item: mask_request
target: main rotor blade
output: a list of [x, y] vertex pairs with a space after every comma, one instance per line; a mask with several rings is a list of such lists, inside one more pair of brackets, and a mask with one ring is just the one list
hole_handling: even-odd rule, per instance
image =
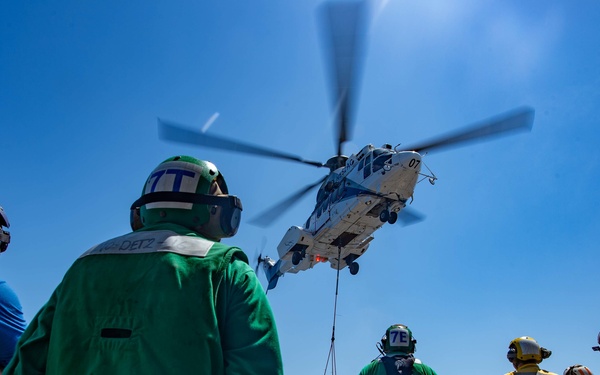
[[480, 122], [457, 131], [445, 134], [409, 147], [402, 147], [403, 150], [415, 151], [419, 153], [437, 151], [450, 147], [458, 147], [471, 142], [484, 140], [488, 138], [497, 137], [520, 131], [530, 131], [533, 125], [534, 113], [534, 109], [527, 107], [521, 107], [489, 119]]
[[249, 223], [255, 225], [262, 227], [266, 227], [274, 221], [288, 209], [294, 204], [298, 202], [301, 198], [313, 189], [324, 182], [328, 176], [324, 176], [323, 178], [314, 183], [309, 185], [294, 193], [290, 196], [269, 209], [260, 214], [255, 218], [250, 220]]
[[168, 120], [163, 120], [158, 118], [159, 136], [163, 139], [197, 146], [201, 146], [226, 150], [281, 159], [298, 162], [318, 167], [323, 167], [324, 163], [305, 160], [297, 156], [261, 147], [203, 133], [192, 129], [186, 128], [182, 125]]
[[342, 155], [342, 144], [350, 138], [350, 131], [357, 88], [360, 65], [359, 59], [362, 55], [361, 50], [366, 28], [367, 3], [363, 1], [351, 1], [347, 2], [331, 1], [324, 4], [320, 10], [322, 28], [325, 35], [324, 42], [325, 55], [330, 74], [333, 104], [336, 117], [337, 133], [337, 155]]

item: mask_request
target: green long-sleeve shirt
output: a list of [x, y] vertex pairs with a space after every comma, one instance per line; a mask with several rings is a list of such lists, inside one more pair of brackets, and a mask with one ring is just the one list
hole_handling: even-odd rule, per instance
[[[360, 375], [392, 375], [387, 372], [384, 364], [380, 357], [379, 359], [374, 360], [363, 368], [359, 374]], [[428, 366], [422, 363], [418, 359], [413, 362], [412, 368], [412, 374], [417, 375], [437, 375], [435, 371]], [[399, 358], [403, 358], [403, 355], [398, 355]], [[398, 374], [401, 372], [393, 372]], [[395, 357], [394, 354], [390, 356]]]
[[160, 225], [113, 239], [92, 248], [75, 261], [44, 307], [36, 315], [19, 341], [15, 355], [5, 370], [3, 375], [22, 374], [245, 374], [283, 374], [275, 322], [266, 296], [244, 253], [239, 249], [206, 240], [176, 225]]

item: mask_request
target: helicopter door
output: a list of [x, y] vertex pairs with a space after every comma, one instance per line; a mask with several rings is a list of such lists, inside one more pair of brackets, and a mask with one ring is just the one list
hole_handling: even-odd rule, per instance
[[330, 219], [330, 210], [329, 210], [331, 203], [332, 196], [330, 194], [321, 204], [317, 212], [317, 214], [315, 220], [315, 231], [317, 231], [321, 229]]
[[371, 174], [371, 153], [369, 153], [365, 158], [364, 175], [363, 175], [365, 179]]

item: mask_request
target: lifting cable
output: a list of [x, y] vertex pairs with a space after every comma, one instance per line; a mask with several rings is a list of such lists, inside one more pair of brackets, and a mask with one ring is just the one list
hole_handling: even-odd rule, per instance
[[324, 372], [324, 375], [326, 374], [329, 363], [330, 357], [332, 361], [331, 375], [337, 375], [335, 352], [335, 331], [336, 319], [337, 303], [338, 295], [339, 277], [341, 258], [341, 246], [338, 246], [338, 261], [336, 277], [336, 283], [334, 303], [333, 322], [332, 328], [331, 345]]

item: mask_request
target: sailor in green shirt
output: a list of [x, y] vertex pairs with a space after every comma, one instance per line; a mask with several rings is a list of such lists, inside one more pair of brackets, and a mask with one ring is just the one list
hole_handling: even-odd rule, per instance
[[212, 163], [185, 156], [168, 158], [152, 172], [147, 180], [140, 199], [132, 207], [132, 233], [112, 239], [91, 248], [76, 260], [48, 301], [31, 322], [19, 341], [15, 355], [5, 370], [4, 375], [20, 374], [282, 374], [283, 370], [275, 321], [266, 296], [246, 256], [240, 249], [219, 243], [222, 238], [233, 236], [237, 232], [242, 206], [238, 198], [230, 195], [222, 175]]
[[415, 349], [416, 340], [413, 338], [412, 331], [406, 326], [402, 324], [394, 324], [387, 329], [385, 335], [381, 340], [381, 349], [383, 356], [374, 360], [363, 368], [359, 375], [392, 375], [397, 374], [430, 375], [437, 375], [435, 371], [413, 356]]

